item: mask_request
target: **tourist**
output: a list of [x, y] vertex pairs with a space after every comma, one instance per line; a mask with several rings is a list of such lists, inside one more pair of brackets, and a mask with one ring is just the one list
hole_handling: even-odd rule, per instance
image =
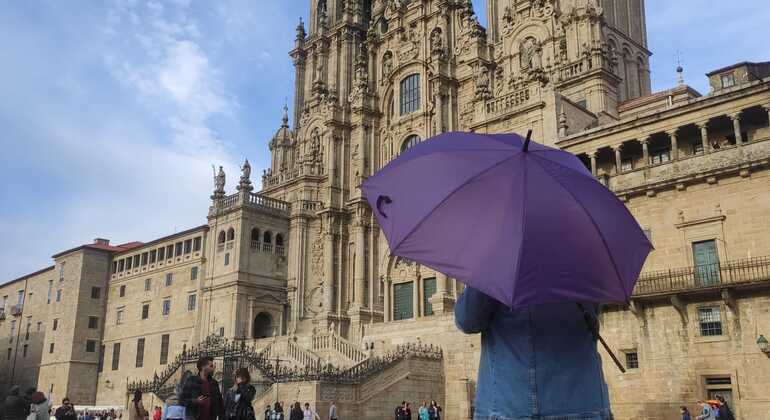
[[84, 415], [84, 420], [94, 420], [94, 418], [90, 411], [86, 411]]
[[31, 402], [31, 396], [37, 391], [35, 387], [31, 387], [26, 390], [23, 398], [27, 401], [27, 404], [29, 404], [30, 408], [29, 412], [26, 418], [26, 420], [35, 420], [36, 418], [35, 406]]
[[153, 420], [161, 420], [162, 416], [161, 408], [159, 406], [155, 406], [153, 414]]
[[[148, 417], [148, 412], [144, 407], [142, 401], [142, 392], [139, 390], [135, 390], [131, 403], [129, 406], [129, 420], [146, 420]], [[87, 418], [83, 420], [91, 420]], [[88, 413], [86, 415], [88, 418]]]
[[284, 414], [282, 406], [279, 402], [275, 402], [274, 407], [271, 413], [271, 420], [284, 420]]
[[437, 403], [436, 400], [432, 400], [429, 409], [430, 420], [441, 420], [441, 414], [443, 410], [442, 409]]
[[19, 386], [14, 384], [11, 388], [5, 400], [4, 409], [4, 420], [25, 420], [30, 413], [30, 402], [24, 397], [19, 395]]
[[418, 411], [418, 416], [419, 420], [430, 420], [428, 406], [427, 408], [427, 403], [423, 400], [422, 403], [419, 408]]
[[183, 386], [192, 374], [188, 371], [185, 371], [182, 376], [182, 380], [177, 384], [176, 384], [172, 393], [165, 401], [165, 408], [163, 411], [162, 420], [184, 420], [186, 411], [185, 407], [181, 405], [180, 398]]
[[329, 411], [329, 419], [332, 420], [338, 420], [338, 417], [337, 408], [334, 401], [331, 401], [331, 403]]
[[289, 420], [303, 420], [304, 414], [301, 407], [300, 402], [296, 401], [298, 402], [295, 402], [290, 411], [290, 413]]
[[56, 409], [54, 416], [57, 420], [77, 420], [77, 415], [69, 399], [65, 397], [62, 401], [62, 405]]
[[225, 412], [226, 420], [255, 420], [255, 414], [252, 405], [252, 401], [256, 393], [256, 389], [250, 383], [250, 376], [248, 369], [241, 367], [236, 370], [235, 377], [235, 385], [227, 391], [225, 399]]
[[310, 404], [306, 402], [304, 406], [303, 415], [303, 420], [321, 420], [320, 416], [312, 409], [311, 410]]
[[45, 395], [41, 392], [37, 391], [30, 396], [30, 402], [32, 403], [32, 407], [35, 413], [35, 420], [48, 420], [51, 407], [50, 401], [46, 399]]
[[267, 405], [264, 412], [264, 420], [271, 420], [272, 416], [272, 410], [270, 405]]
[[728, 403], [722, 395], [717, 395], [716, 397], [720, 404], [721, 405], [719, 413], [719, 420], [735, 420], [735, 417]]
[[689, 411], [687, 407], [685, 406], [680, 406], [680, 408], [681, 420], [691, 420], [691, 416]]
[[701, 400], [696, 403], [701, 407], [701, 414], [695, 418], [698, 420], [716, 420], [716, 415], [715, 417], [714, 411], [709, 403]]
[[224, 417], [223, 401], [218, 382], [212, 377], [214, 370], [214, 365], [213, 358], [205, 356], [199, 359], [196, 364], [198, 371], [198, 375], [191, 375], [187, 380], [183, 386], [182, 394], [180, 398], [180, 402], [186, 409], [186, 418], [192, 420], [216, 420]]
[[455, 322], [459, 329], [468, 334], [481, 332], [481, 355], [478, 376], [474, 418], [478, 420], [494, 417], [501, 418], [580, 417], [585, 420], [603, 420], [611, 418], [607, 386], [604, 380], [601, 360], [597, 351], [596, 338], [598, 331], [598, 305], [586, 304], [580, 307], [573, 303], [538, 305], [513, 310], [474, 288], [467, 287], [458, 300], [455, 309]]
[[404, 420], [404, 416], [405, 414], [404, 410], [406, 406], [406, 402], [402, 401], [401, 405], [397, 406], [394, 411], [394, 416], [395, 420]]

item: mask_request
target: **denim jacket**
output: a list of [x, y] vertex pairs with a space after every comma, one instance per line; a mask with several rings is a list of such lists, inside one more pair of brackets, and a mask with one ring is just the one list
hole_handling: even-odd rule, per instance
[[[600, 420], [611, 419], [607, 387], [603, 376], [601, 360], [596, 347], [596, 342], [586, 323], [583, 314], [575, 303], [539, 305], [513, 310], [475, 289], [467, 288], [455, 306], [455, 321], [459, 329], [466, 333], [481, 333], [481, 357], [479, 368], [474, 416], [475, 420]], [[583, 304], [588, 310], [599, 311], [596, 304]]]

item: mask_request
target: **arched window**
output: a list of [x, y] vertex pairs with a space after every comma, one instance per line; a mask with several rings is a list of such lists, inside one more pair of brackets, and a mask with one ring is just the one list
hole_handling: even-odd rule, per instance
[[416, 135], [411, 135], [405, 139], [400, 148], [400, 152], [404, 152], [406, 150], [419, 143], [420, 141], [420, 137]]
[[224, 243], [226, 239], [226, 235], [224, 231], [220, 231], [218, 235], [218, 243]]
[[400, 83], [400, 115], [405, 115], [419, 110], [420, 102], [420, 83], [419, 74], [412, 74], [403, 79]]
[[227, 232], [227, 240], [230, 241], [235, 239], [235, 232], [233, 228], [229, 228]]
[[266, 231], [263, 236], [263, 242], [266, 244], [270, 244], [272, 241], [272, 235], [270, 231]]
[[257, 247], [260, 239], [260, 233], [259, 229], [255, 228], [254, 227], [251, 231], [250, 239], [251, 243], [251, 247], [253, 248]]
[[270, 315], [265, 312], [260, 312], [254, 320], [253, 329], [253, 339], [266, 338], [272, 336], [272, 319]]
[[275, 235], [275, 245], [278, 246], [282, 246], [284, 245], [283, 240], [283, 238], [282, 234], [279, 233]]

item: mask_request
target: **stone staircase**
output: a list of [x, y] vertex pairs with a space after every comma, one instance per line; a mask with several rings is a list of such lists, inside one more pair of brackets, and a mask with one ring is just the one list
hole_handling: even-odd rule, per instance
[[335, 365], [343, 367], [351, 367], [357, 364], [364, 362], [369, 356], [366, 352], [362, 351], [359, 346], [351, 342], [336, 334], [329, 333], [329, 334], [316, 335], [312, 337], [312, 351], [324, 357]]
[[284, 366], [287, 361], [292, 368], [301, 368], [308, 367], [312, 369], [319, 368], [322, 364], [321, 358], [317, 355], [298, 344], [289, 336], [278, 337], [271, 343], [262, 350], [262, 353], [267, 360], [272, 360], [279, 359]]

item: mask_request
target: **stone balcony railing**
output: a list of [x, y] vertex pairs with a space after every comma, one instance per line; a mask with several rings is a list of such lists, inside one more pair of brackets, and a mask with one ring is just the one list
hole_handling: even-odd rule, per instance
[[284, 201], [276, 199], [256, 193], [247, 192], [240, 192], [215, 200], [210, 212], [219, 213], [241, 205], [255, 208], [269, 212], [278, 214], [288, 216], [291, 210], [290, 204]]
[[631, 192], [637, 189], [645, 190], [670, 183], [685, 183], [701, 178], [708, 178], [724, 171], [739, 169], [744, 165], [748, 165], [770, 159], [770, 138], [751, 141], [740, 146], [724, 147], [709, 153], [684, 156], [664, 163], [635, 169], [610, 176], [605, 182], [609, 189], [618, 194]]
[[770, 256], [764, 256], [716, 263], [643, 273], [639, 278], [633, 293], [633, 297], [641, 297], [713, 289], [720, 289], [730, 286], [748, 286], [765, 283], [770, 287]]
[[270, 188], [300, 177], [308, 175], [315, 176], [322, 176], [325, 174], [323, 165], [316, 163], [302, 162], [304, 163], [298, 163], [291, 169], [274, 174], [267, 174], [263, 175], [262, 180], [263, 188]]

